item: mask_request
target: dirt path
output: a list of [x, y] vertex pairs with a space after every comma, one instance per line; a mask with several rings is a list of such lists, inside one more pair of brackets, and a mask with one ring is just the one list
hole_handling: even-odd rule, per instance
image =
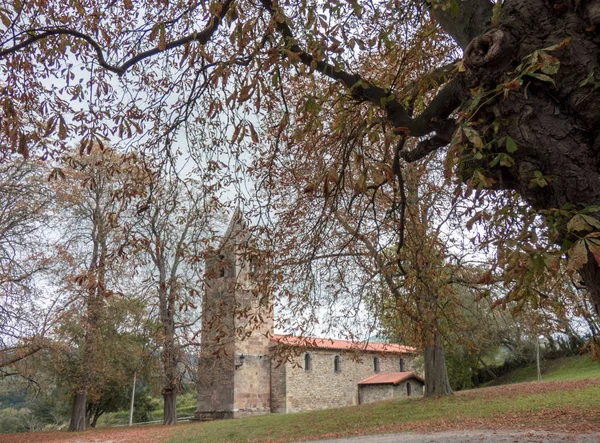
[[593, 443], [600, 442], [600, 433], [590, 434], [574, 434], [556, 433], [541, 431], [483, 431], [455, 431], [423, 434], [407, 433], [380, 435], [371, 435], [356, 437], [314, 441], [309, 443], [472, 443]]

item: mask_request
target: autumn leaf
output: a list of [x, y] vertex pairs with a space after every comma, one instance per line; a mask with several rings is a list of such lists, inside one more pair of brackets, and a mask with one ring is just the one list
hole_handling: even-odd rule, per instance
[[544, 261], [547, 268], [551, 271], [555, 273], [558, 273], [560, 266], [561, 254], [548, 254], [544, 257]]
[[29, 157], [29, 152], [28, 150], [26, 137], [22, 132], [19, 137], [19, 141], [18, 148], [17, 152], [23, 156], [26, 161]]
[[574, 244], [569, 250], [568, 253], [567, 272], [570, 274], [581, 268], [587, 263], [588, 259], [588, 252], [586, 246], [585, 240], [581, 239]]
[[571, 218], [567, 224], [567, 228], [569, 232], [574, 232], [591, 231], [593, 228], [587, 221], [585, 217], [591, 218], [597, 222], [597, 220], [589, 216], [585, 216], [581, 214], [577, 214]]
[[59, 126], [58, 135], [61, 140], [65, 140], [67, 138], [68, 134], [67, 126], [65, 121], [62, 115], [60, 115], [59, 118]]
[[164, 23], [159, 24], [159, 38], [158, 49], [162, 51], [166, 49], [166, 31]]

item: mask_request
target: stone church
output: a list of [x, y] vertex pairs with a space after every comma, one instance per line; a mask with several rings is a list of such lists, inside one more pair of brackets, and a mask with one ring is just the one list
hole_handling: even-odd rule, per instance
[[273, 308], [269, 298], [257, 292], [260, 270], [247, 249], [249, 235], [241, 212], [237, 209], [218, 248], [206, 256], [207, 288], [203, 301], [201, 343], [198, 373], [198, 404], [194, 419], [205, 420], [232, 418], [271, 413], [283, 413], [346, 406], [399, 397], [423, 395], [424, 380], [412, 372], [416, 349], [395, 344], [353, 342], [342, 340], [300, 337], [273, 334]]

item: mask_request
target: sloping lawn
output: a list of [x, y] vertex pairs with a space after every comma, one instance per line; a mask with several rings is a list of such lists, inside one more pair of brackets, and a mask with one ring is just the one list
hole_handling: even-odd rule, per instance
[[[586, 355], [569, 357], [553, 360], [547, 360], [542, 363], [542, 381], [568, 380], [575, 380], [600, 377], [600, 361], [593, 362], [589, 354], [584, 354]], [[487, 383], [486, 386], [490, 386], [526, 382], [532, 382], [537, 380], [537, 366], [534, 364], [524, 368], [518, 369], [498, 378], [497, 380]]]
[[580, 381], [521, 384], [514, 387], [498, 387], [467, 391], [448, 398], [422, 399], [417, 398], [399, 401], [391, 401], [352, 407], [283, 415], [273, 415], [225, 421], [202, 423], [175, 430], [168, 443], [223, 442], [290, 442], [328, 437], [396, 431], [415, 431], [448, 429], [515, 428], [547, 429], [552, 426], [573, 432], [600, 431], [600, 379]]
[[[294, 442], [343, 436], [411, 431], [418, 432], [454, 430], [490, 430], [513, 429], [552, 431], [564, 433], [581, 433], [600, 432], [600, 376], [592, 379], [525, 383], [498, 386], [459, 392], [451, 397], [430, 399], [416, 398], [335, 409], [283, 415], [277, 414], [249, 418], [200, 423], [184, 423], [175, 427], [145, 426], [102, 428], [75, 434], [62, 431], [0, 435], [0, 441], [4, 443], [183, 443], [216, 443], [220, 442], [269, 443]], [[570, 376], [572, 369], [557, 367], [553, 377]], [[598, 373], [592, 367], [593, 375]]]

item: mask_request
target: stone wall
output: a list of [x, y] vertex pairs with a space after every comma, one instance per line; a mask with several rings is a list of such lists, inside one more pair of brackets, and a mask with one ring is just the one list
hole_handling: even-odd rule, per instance
[[271, 404], [271, 412], [276, 413], [287, 413], [286, 381], [286, 372], [287, 364], [280, 364], [275, 360], [271, 359], [271, 382], [270, 386]]
[[359, 386], [359, 398], [360, 404], [368, 403], [378, 401], [388, 400], [396, 398], [408, 397], [407, 384], [411, 384], [411, 396], [423, 396], [423, 383], [415, 379], [410, 379], [397, 385], [389, 384], [363, 385]]
[[234, 403], [234, 368], [235, 346], [234, 333], [235, 327], [233, 311], [233, 301], [228, 288], [234, 283], [231, 278], [212, 279], [203, 303], [200, 355], [198, 369], [198, 406], [194, 418], [202, 420], [217, 418], [232, 418]]
[[363, 385], [359, 386], [359, 403], [362, 404], [385, 400], [389, 399], [394, 398], [394, 384], [382, 384], [380, 385]]
[[[285, 363], [283, 370], [274, 371], [271, 386], [272, 410], [280, 412], [292, 412], [316, 409], [324, 409], [358, 404], [358, 382], [376, 374], [374, 366], [374, 357], [379, 359], [380, 372], [399, 372], [399, 354], [378, 354], [373, 352], [347, 353], [318, 349], [310, 349], [306, 351], [312, 356], [312, 367], [309, 371], [304, 369], [304, 353], [300, 354], [299, 358], [300, 367], [290, 362]], [[414, 358], [410, 355], [403, 355], [405, 371], [411, 371]], [[335, 372], [334, 368], [334, 360], [337, 355], [341, 360], [341, 371]], [[285, 389], [282, 388], [281, 378], [285, 378]]]
[[270, 361], [268, 355], [246, 355], [244, 361], [244, 363], [235, 370], [234, 387], [234, 404], [233, 414], [234, 418], [252, 415], [256, 415], [270, 413], [271, 409], [270, 400]]

